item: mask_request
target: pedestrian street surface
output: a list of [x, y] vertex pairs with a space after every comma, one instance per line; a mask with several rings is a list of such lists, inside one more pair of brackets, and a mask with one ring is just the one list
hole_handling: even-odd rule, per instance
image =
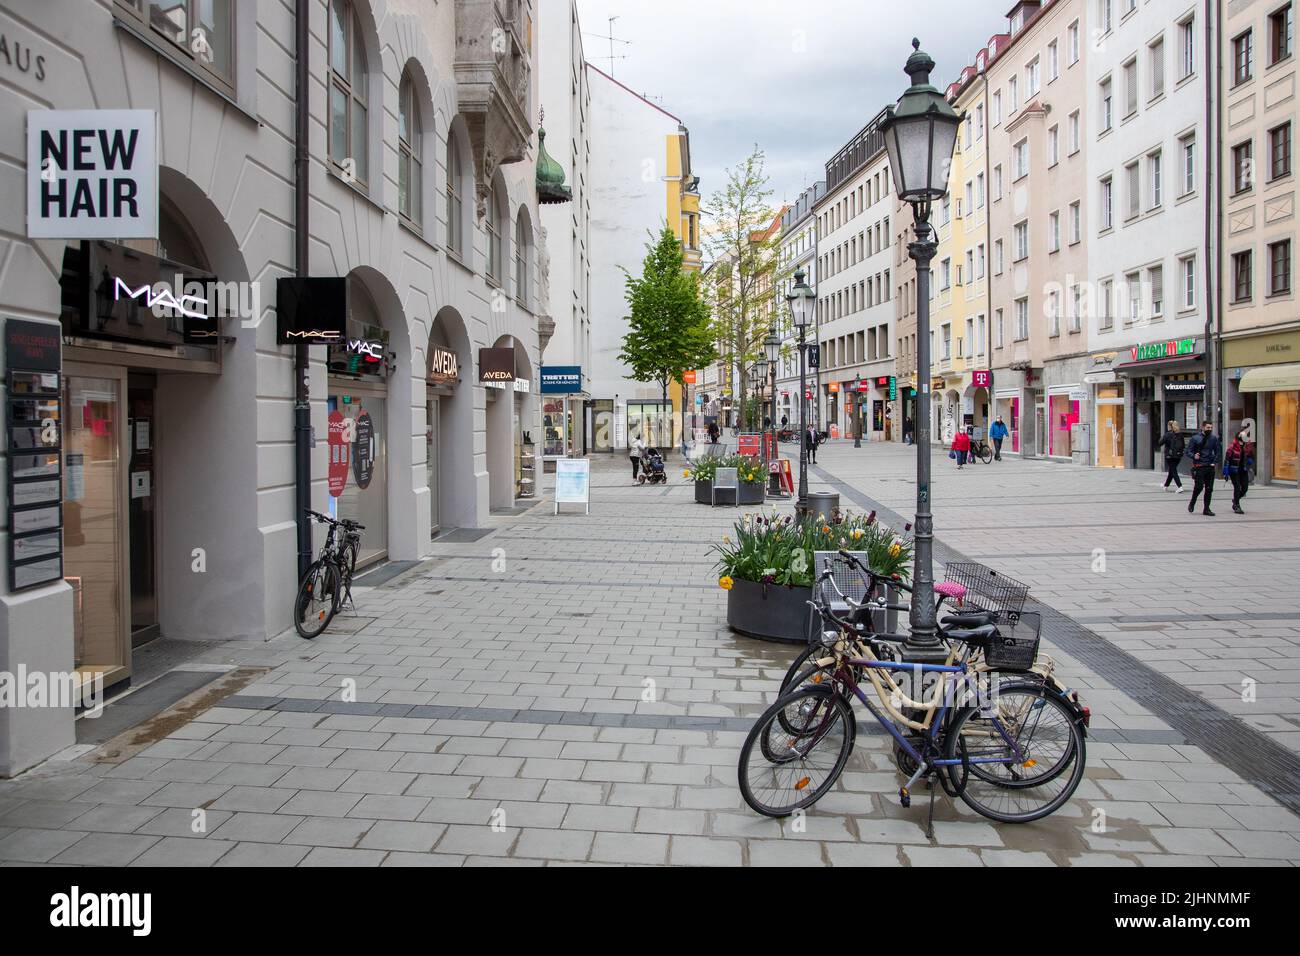
[[[863, 734], [839, 785], [798, 823], [758, 817], [744, 805], [735, 782], [738, 750], [752, 719], [768, 705], [797, 647], [742, 638], [729, 631], [711, 549], [744, 510], [698, 505], [674, 455], [667, 486], [633, 486], [624, 457], [593, 460], [591, 513], [554, 514], [546, 498], [519, 514], [494, 517], [489, 534], [455, 533], [435, 543], [433, 558], [379, 586], [357, 588], [357, 606], [310, 643], [291, 632], [265, 644], [225, 643], [184, 666], [230, 668], [226, 684], [136, 732], [0, 784], [0, 860], [6, 865], [562, 865], [566, 864], [995, 866], [1294, 865], [1300, 858], [1295, 585], [1300, 497], [1294, 489], [1252, 488], [1243, 519], [1224, 506], [1216, 519], [1187, 515], [1184, 496], [1163, 493], [1152, 473], [1109, 471], [1014, 459], [961, 471], [936, 448], [933, 495], [939, 559], [983, 561], [1031, 585], [1044, 614], [1044, 649], [1093, 710], [1087, 776], [1071, 801], [1053, 816], [1030, 825], [996, 825], [939, 794], [934, 839], [925, 837], [925, 799], [903, 809], [886, 737]], [[914, 448], [834, 441], [820, 449], [810, 488], [839, 492], [844, 506], [910, 518], [914, 507]]]

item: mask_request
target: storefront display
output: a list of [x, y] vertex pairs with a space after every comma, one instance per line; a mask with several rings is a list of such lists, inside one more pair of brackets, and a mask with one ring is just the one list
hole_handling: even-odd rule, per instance
[[995, 398], [996, 415], [1001, 417], [1009, 432], [1007, 444], [1011, 452], [1017, 453], [1021, 452], [1020, 403], [1020, 398], [1018, 394], [1003, 394]]
[[1096, 462], [1099, 467], [1123, 468], [1125, 460], [1124, 429], [1124, 383], [1115, 382], [1096, 386], [1096, 414], [1097, 418], [1096, 453]]
[[1054, 457], [1071, 457], [1073, 450], [1072, 429], [1080, 420], [1080, 401], [1067, 392], [1058, 392], [1050, 395], [1048, 414], [1050, 422], [1048, 454]]

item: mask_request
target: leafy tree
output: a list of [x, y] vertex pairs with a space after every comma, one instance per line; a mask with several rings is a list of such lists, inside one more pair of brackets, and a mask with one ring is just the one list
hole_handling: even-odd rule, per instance
[[671, 380], [682, 384], [687, 371], [708, 365], [716, 359], [709, 308], [701, 297], [698, 276], [683, 271], [683, 246], [666, 223], [657, 237], [648, 243], [641, 276], [634, 276], [625, 269], [625, 296], [630, 308], [629, 329], [624, 337], [619, 359], [630, 367], [633, 380], [660, 383], [664, 405], [668, 406], [668, 387]]
[[705, 249], [716, 264], [710, 290], [713, 313], [713, 333], [719, 351], [727, 360], [726, 376], [734, 376], [733, 388], [738, 400], [738, 421], [746, 421], [748, 376], [753, 364], [764, 356], [763, 341], [777, 321], [777, 251], [780, 230], [772, 227], [777, 214], [770, 204], [771, 195], [763, 151], [756, 145], [750, 155], [738, 165], [727, 170], [726, 186], [712, 195], [704, 210], [710, 222]]

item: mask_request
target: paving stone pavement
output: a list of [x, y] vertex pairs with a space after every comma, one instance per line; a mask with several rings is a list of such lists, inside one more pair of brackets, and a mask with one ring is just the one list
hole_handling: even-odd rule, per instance
[[[924, 801], [904, 810], [885, 737], [864, 735], [839, 783], [800, 823], [759, 818], [745, 807], [736, 787], [736, 758], [750, 720], [769, 702], [796, 648], [743, 639], [729, 632], [710, 550], [740, 513], [696, 504], [675, 458], [668, 487], [631, 486], [623, 458], [594, 462], [592, 514], [553, 515], [548, 501], [516, 516], [493, 518], [494, 532], [473, 542], [435, 544], [435, 557], [380, 587], [357, 589], [357, 607], [311, 643], [291, 633], [261, 645], [231, 643], [204, 653], [199, 663], [268, 667], [265, 676], [125, 759], [105, 760], [103, 750], [68, 756], [0, 785], [0, 865], [387, 866], [430, 865], [1293, 865], [1300, 860], [1300, 817], [1225, 764], [1085, 663], [1045, 640], [1066, 681], [1083, 692], [1095, 715], [1086, 778], [1069, 804], [1049, 819], [1023, 826], [996, 825], [939, 795], [935, 839], [926, 839]], [[1294, 489], [1252, 489], [1247, 519], [1188, 517], [1179, 500], [1152, 487], [1153, 476], [1016, 460], [950, 475], [939, 451], [934, 492], [940, 542], [1032, 583], [1035, 596], [1293, 749], [1297, 626], [1285, 595], [1295, 578], [1300, 497]], [[904, 514], [911, 513], [911, 449], [833, 443], [821, 450], [812, 489], [847, 486]], [[1257, 680], [1257, 710], [1231, 704], [1244, 676]], [[1106, 548], [1107, 572], [1090, 572], [1096, 547]]]

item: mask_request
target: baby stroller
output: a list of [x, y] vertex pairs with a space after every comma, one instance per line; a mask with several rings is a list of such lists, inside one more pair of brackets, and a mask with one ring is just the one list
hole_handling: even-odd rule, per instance
[[638, 477], [638, 483], [666, 483], [667, 479], [664, 460], [660, 453], [654, 448], [648, 448], [641, 459], [641, 473]]

